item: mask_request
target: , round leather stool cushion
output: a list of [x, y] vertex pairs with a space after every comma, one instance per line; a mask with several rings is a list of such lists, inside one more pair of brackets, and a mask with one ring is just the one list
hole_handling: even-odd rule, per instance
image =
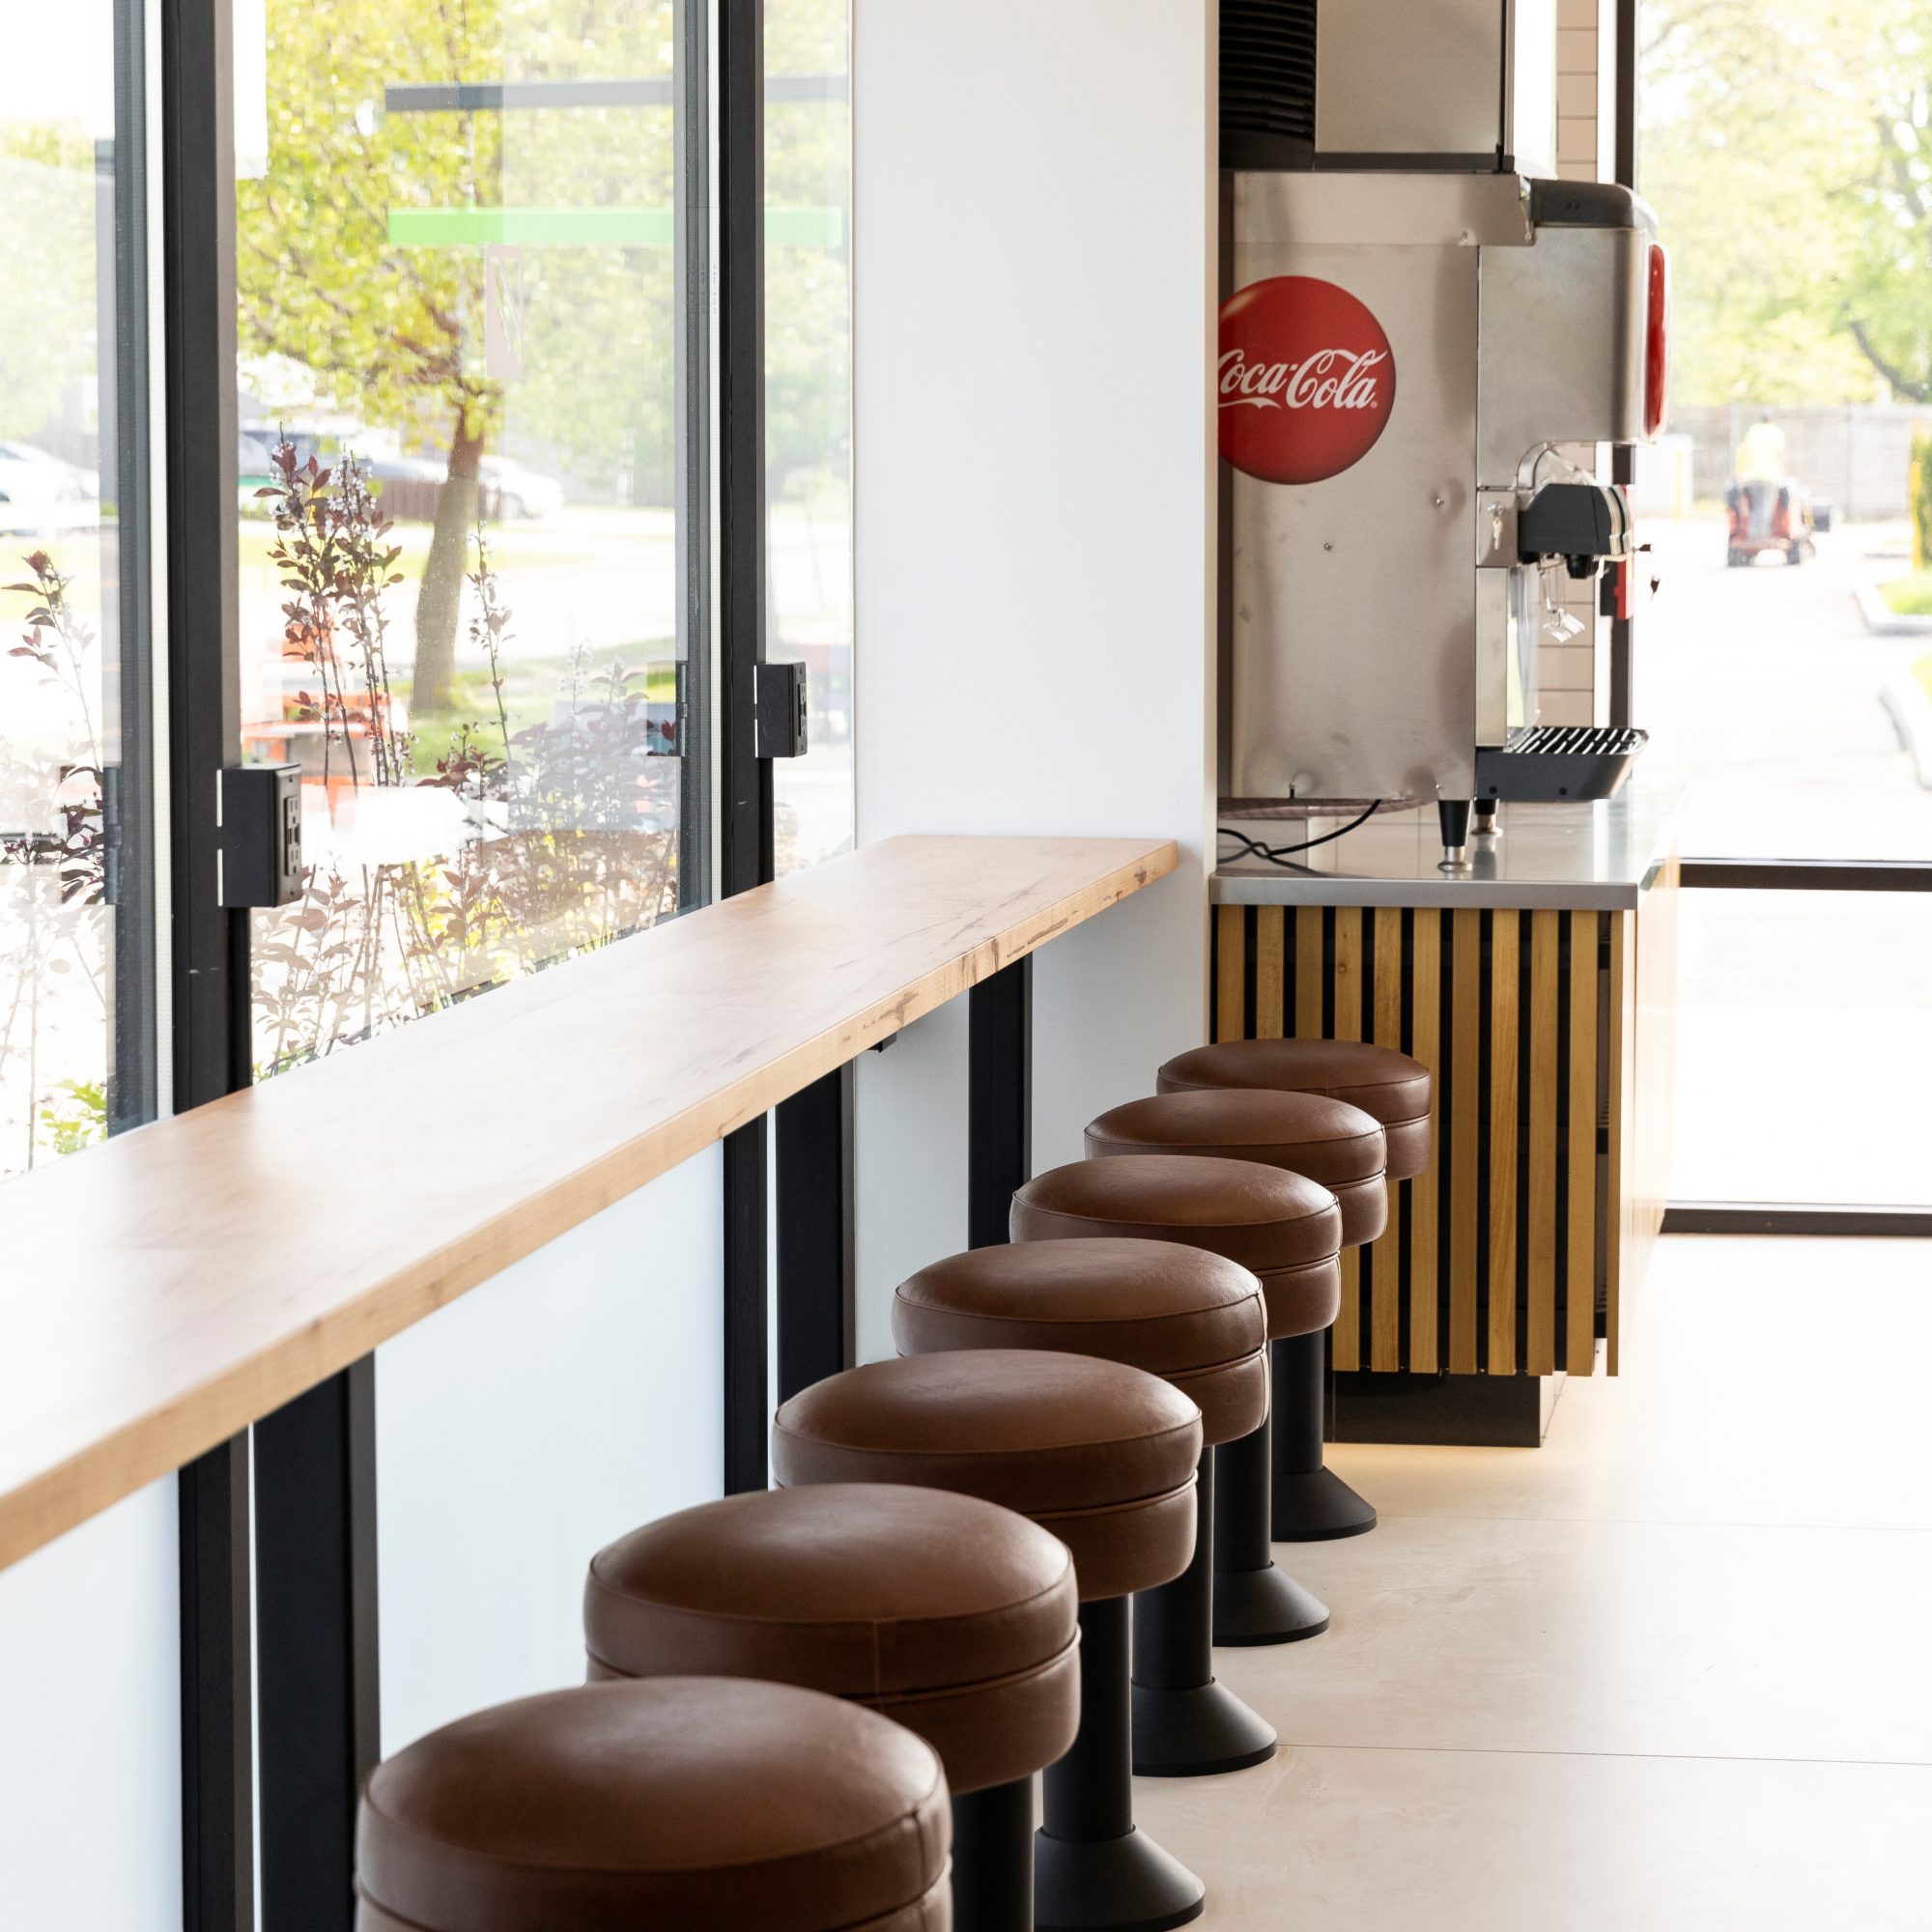
[[1340, 1304], [1341, 1212], [1331, 1192], [1305, 1177], [1251, 1161], [1194, 1155], [1145, 1154], [1093, 1158], [1053, 1169], [1029, 1180], [1014, 1195], [1010, 1225], [1015, 1243], [1060, 1237], [1143, 1236], [1201, 1248], [1241, 1264], [1262, 1280], [1270, 1338], [1311, 1332], [1332, 1323]]
[[883, 1484], [839, 1484], [740, 1494], [673, 1514], [631, 1533], [593, 1558], [584, 1594], [584, 1630], [593, 1677], [715, 1675], [784, 1681], [857, 1701], [921, 1734], [938, 1752], [954, 1795], [1029, 1776], [1065, 1752], [1078, 1724], [1077, 1588], [1066, 1546], [1026, 1518], [973, 1496]]
[[1265, 1310], [1260, 1283], [1247, 1268], [1208, 1252], [1146, 1238], [1029, 1241], [958, 1253], [921, 1270], [896, 1289], [893, 1318], [894, 1339], [904, 1354], [925, 1354], [974, 1348], [1028, 1348], [1099, 1356], [1160, 1376], [1200, 1406], [1207, 1444], [1233, 1439], [1259, 1427], [1267, 1410]]
[[1431, 1153], [1432, 1075], [1424, 1064], [1392, 1048], [1366, 1042], [1304, 1038], [1228, 1040], [1193, 1049], [1168, 1061], [1157, 1072], [1157, 1092], [1163, 1094], [1201, 1088], [1260, 1088], [1319, 1094], [1347, 1101], [1375, 1117], [1384, 1126], [1389, 1179], [1410, 1179], [1427, 1169]]
[[963, 1492], [1027, 1515], [1062, 1540], [1072, 1552], [1081, 1600], [1097, 1600], [1146, 1589], [1180, 1574], [1193, 1553], [1195, 1469], [1204, 1442], [1196, 1405], [1159, 1378], [1128, 1366], [1086, 1356], [1044, 1351], [983, 1350], [890, 1359], [844, 1371], [799, 1392], [778, 1410], [772, 1440], [774, 1472], [784, 1486], [867, 1480]]
[[1169, 1093], [1130, 1102], [1097, 1117], [1085, 1130], [1089, 1156], [1156, 1153], [1206, 1155], [1251, 1160], [1291, 1170], [1330, 1189], [1340, 1207], [1344, 1247], [1361, 1246], [1377, 1238], [1386, 1227], [1386, 1148], [1382, 1126], [1357, 1106], [1321, 1094], [1265, 1090], [1208, 1089]]
[[952, 1923], [947, 1880], [951, 1835], [948, 1787], [933, 1748], [907, 1730], [856, 1705], [790, 1686], [709, 1678], [669, 1678], [560, 1690], [485, 1710], [427, 1735], [377, 1767], [366, 1786], [356, 1828], [360, 1932], [640, 1932], [652, 1927], [729, 1926], [736, 1932], [941, 1932]]

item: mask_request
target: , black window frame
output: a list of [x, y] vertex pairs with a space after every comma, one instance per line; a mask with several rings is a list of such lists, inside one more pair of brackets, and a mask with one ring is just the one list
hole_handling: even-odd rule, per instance
[[[353, 1823], [359, 1786], [378, 1750], [374, 1357], [366, 1357], [182, 1470], [179, 1477], [184, 1932], [253, 1932], [258, 1861], [263, 1917], [279, 1932], [347, 1932], [353, 1918]], [[676, 503], [679, 533], [680, 911], [771, 878], [773, 850], [771, 766], [753, 755], [753, 696], [764, 611], [762, 0], [677, 0], [670, 97], [682, 121], [674, 185]], [[181, 1111], [244, 1089], [252, 1079], [248, 914], [219, 904], [219, 772], [240, 762], [240, 629], [237, 556], [236, 244], [231, 0], [167, 0], [159, 43], [167, 544], [173, 1106]], [[726, 1144], [726, 1332], [756, 1285], [756, 1331], [732, 1337], [742, 1381], [752, 1341], [763, 1365], [766, 1194], [762, 1122]], [[146, 413], [136, 393], [123, 402], [123, 428], [141, 428]], [[723, 782], [714, 851], [714, 778]]]
[[[1666, 1204], [1662, 1232], [1932, 1237], [1932, 1206], [1838, 1205], [1815, 1203], [1672, 1202]], [[1689, 854], [1681, 862], [1679, 884], [1683, 890], [1871, 892], [1932, 892], [1932, 863], [1818, 859], [1765, 859]], [[1635, 190], [1638, 159], [1639, 0], [1614, 0], [1615, 92], [1614, 172], [1617, 183]], [[1609, 718], [1614, 725], [1634, 723], [1635, 621], [1620, 617], [1611, 624]], [[1615, 481], [1633, 480], [1634, 448], [1619, 444], [1613, 453]]]

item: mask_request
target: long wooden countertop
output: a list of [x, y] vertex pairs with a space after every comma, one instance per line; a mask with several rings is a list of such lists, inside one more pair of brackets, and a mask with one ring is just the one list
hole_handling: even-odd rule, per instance
[[0, 1568], [183, 1464], [903, 1026], [1176, 867], [1172, 841], [917, 837], [890, 839], [676, 921], [255, 1089], [128, 1134], [0, 1188]]

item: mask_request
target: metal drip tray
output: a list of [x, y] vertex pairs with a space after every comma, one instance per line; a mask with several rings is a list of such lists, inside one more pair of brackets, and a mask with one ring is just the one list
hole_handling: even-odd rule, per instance
[[1607, 799], [1616, 793], [1649, 735], [1635, 727], [1529, 726], [1515, 728], [1501, 748], [1479, 748], [1476, 756], [1476, 796], [1509, 802], [1543, 802]]

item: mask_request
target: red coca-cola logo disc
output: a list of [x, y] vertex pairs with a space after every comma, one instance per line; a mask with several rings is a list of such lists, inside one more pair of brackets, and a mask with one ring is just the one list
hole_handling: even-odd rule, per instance
[[1378, 440], [1389, 419], [1395, 395], [1395, 365], [1387, 336], [1368, 307], [1340, 286], [1311, 276], [1279, 276], [1254, 283], [1236, 293], [1220, 309], [1218, 388], [1219, 452], [1237, 469], [1264, 481], [1302, 485], [1334, 476], [1360, 461]]

